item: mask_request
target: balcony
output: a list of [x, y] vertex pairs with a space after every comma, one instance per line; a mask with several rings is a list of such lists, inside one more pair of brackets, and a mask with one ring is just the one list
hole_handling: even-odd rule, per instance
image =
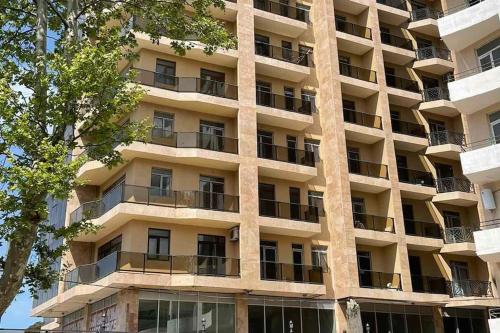
[[261, 261], [261, 279], [264, 280], [278, 281], [313, 284], [324, 284], [323, 277], [324, 270], [321, 266], [317, 266], [297, 264], [273, 262], [265, 261]]
[[259, 123], [263, 123], [274, 126], [296, 130], [302, 130], [313, 124], [312, 114], [317, 111], [314, 102], [304, 100], [288, 96], [279, 95], [257, 89], [256, 93], [257, 115], [257, 119]]
[[437, 178], [436, 183], [437, 195], [431, 200], [434, 202], [441, 203], [445, 203], [455, 205], [467, 207], [476, 205], [478, 200], [474, 190], [474, 186], [469, 180], [464, 177], [450, 177], [446, 178]]
[[257, 149], [259, 160], [259, 175], [264, 176], [282, 179], [298, 181], [306, 181], [316, 176], [317, 172], [315, 165], [316, 164], [314, 152], [270, 144], [262, 143], [257, 143]]
[[440, 225], [432, 221], [421, 221], [404, 218], [406, 241], [408, 249], [420, 251], [431, 251], [429, 252], [439, 251], [443, 246], [443, 236]]
[[408, 29], [414, 31], [427, 35], [439, 38], [439, 32], [437, 19], [442, 16], [442, 12], [438, 10], [427, 7], [413, 10], [410, 15], [411, 21], [408, 26]]
[[306, 205], [302, 205], [299, 203], [288, 203], [280, 202], [272, 200], [264, 199], [259, 199], [259, 215], [263, 217], [267, 217], [291, 220], [303, 222], [315, 223], [319, 223], [319, 218], [324, 216], [324, 211], [318, 207]]
[[362, 213], [357, 213], [353, 212], [354, 228], [360, 229], [376, 231], [382, 232], [395, 233], [394, 226], [394, 219], [390, 217], [379, 216]]
[[481, 230], [474, 231], [473, 235], [476, 246], [476, 252], [479, 257], [484, 261], [492, 263], [496, 263], [500, 262], [500, 244], [498, 240], [500, 239], [500, 219], [485, 221], [481, 223]]
[[500, 80], [497, 79], [500, 77], [500, 59], [494, 59], [493, 62], [488, 63], [480, 67], [474, 68], [454, 75], [449, 78], [448, 86], [450, 93], [450, 99], [459, 111], [464, 114], [468, 115], [472, 114], [489, 106], [500, 103]]
[[500, 180], [500, 137], [495, 137], [473, 143], [471, 143], [465, 148], [465, 152], [460, 154], [460, 158], [464, 176], [465, 176], [471, 181], [476, 184], [482, 185]]
[[446, 87], [434, 87], [432, 88], [428, 88], [423, 90], [423, 102], [419, 106], [419, 110], [434, 114], [447, 116], [452, 117], [456, 116], [460, 113], [458, 111], [450, 100], [449, 91]]
[[335, 21], [337, 33], [336, 32], [337, 41], [339, 49], [353, 54], [360, 55], [364, 54], [373, 48], [372, 33], [371, 29], [366, 27], [349, 22], [344, 20], [336, 19]]
[[345, 123], [346, 138], [349, 140], [370, 144], [383, 140], [385, 136], [382, 130], [382, 118], [377, 115], [360, 112], [345, 108], [343, 110], [343, 115]]
[[398, 167], [398, 173], [399, 185], [401, 192], [405, 197], [405, 198], [423, 200], [428, 200], [436, 194], [435, 181], [432, 173], [424, 171]]
[[415, 50], [414, 52], [412, 41], [409, 39], [383, 32], [381, 32], [381, 37], [383, 56], [385, 62], [396, 64], [403, 66], [409, 63], [415, 59]]
[[426, 148], [428, 146], [428, 142], [427, 137], [424, 126], [420, 124], [404, 121], [396, 119], [391, 119], [392, 130], [395, 142], [395, 148], [407, 151], [416, 152]]
[[390, 182], [388, 178], [388, 172], [387, 165], [353, 159], [348, 159], [349, 181], [350, 179], [351, 190], [355, 190], [370, 193], [380, 193], [390, 188]]
[[232, 117], [236, 116], [238, 105], [238, 86], [219, 81], [215, 81], [192, 77], [182, 77], [168, 76], [162, 73], [134, 68], [137, 73], [135, 80], [146, 87], [147, 92], [142, 101], [175, 107], [190, 109], [194, 111], [206, 112], [218, 115]]
[[409, 20], [410, 16], [408, 11], [407, 4], [405, 0], [377, 0], [377, 5], [378, 15], [381, 21], [395, 26], [399, 26]]
[[461, 4], [450, 9], [438, 20], [439, 30], [441, 37], [449, 48], [458, 51], [468, 47], [480, 40], [500, 29], [500, 20], [498, 4], [497, 0], [485, 0], [469, 1], [463, 0]]
[[310, 21], [309, 16], [309, 10], [290, 5], [283, 3], [267, 0], [254, 0], [255, 16], [255, 26], [262, 30], [268, 31], [293, 38], [297, 38], [308, 29], [308, 25]]
[[500, 331], [500, 308], [490, 308], [489, 311], [489, 320], [488, 318], [489, 330], [491, 332], [496, 332]]
[[339, 64], [342, 93], [362, 98], [366, 98], [378, 92], [379, 88], [377, 82], [377, 75], [375, 71], [368, 69], [355, 66], [345, 63], [339, 63]]
[[[473, 245], [474, 241], [473, 235], [475, 228], [467, 226], [461, 226], [457, 227], [448, 227], [444, 229], [444, 240], [446, 244], [458, 244], [469, 243]], [[452, 252], [443, 248], [443, 252]], [[469, 255], [475, 255], [474, 253]]]
[[421, 293], [438, 294], [448, 294], [447, 289], [447, 281], [442, 277], [436, 277], [417, 275], [411, 275], [411, 279], [413, 292]]
[[437, 131], [429, 133], [429, 146], [426, 151], [426, 155], [434, 156], [448, 159], [459, 160], [459, 154], [463, 151], [463, 147], [465, 144], [465, 135], [462, 133], [452, 132], [454, 131], [443, 130], [445, 131]]
[[413, 65], [413, 69], [417, 69], [426, 72], [438, 75], [443, 75], [453, 71], [454, 67], [451, 56], [451, 52], [447, 49], [431, 46], [429, 47], [420, 48], [416, 50], [417, 59]]
[[359, 270], [359, 282], [361, 288], [389, 289], [397, 290], [401, 290], [401, 275], [398, 273], [392, 273], [380, 272], [368, 270]]
[[406, 107], [410, 107], [420, 102], [422, 99], [417, 81], [409, 79], [388, 74], [386, 74], [386, 82], [388, 89], [389, 99], [390, 103]]
[[259, 42], [255, 42], [256, 65], [256, 73], [277, 78], [284, 80], [295, 82], [301, 81], [310, 75], [310, 67], [313, 67], [312, 54], [304, 53], [290, 49]]
[[81, 235], [77, 241], [92, 241], [103, 237], [118, 227], [139, 216], [144, 220], [166, 221], [185, 224], [219, 227], [229, 227], [237, 225], [238, 220], [234, 214], [239, 212], [239, 197], [222, 193], [195, 191], [170, 191], [157, 188], [122, 184], [118, 186], [98, 200], [84, 203], [70, 214], [70, 223], [80, 222], [84, 220], [93, 220], [94, 224], [108, 226], [108, 228], [101, 228], [96, 234]]
[[452, 281], [446, 281], [446, 284], [448, 295], [453, 298], [462, 297], [473, 297], [477, 298], [488, 297], [493, 297], [492, 289], [490, 281], [468, 280], [454, 280]]

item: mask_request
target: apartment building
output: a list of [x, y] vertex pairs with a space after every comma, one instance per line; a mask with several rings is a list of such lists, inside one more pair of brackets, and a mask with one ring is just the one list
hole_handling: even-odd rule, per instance
[[[487, 1], [471, 1], [465, 4], [449, 3], [448, 15], [438, 20], [439, 28], [444, 43], [454, 52], [456, 65], [455, 73], [449, 77], [448, 84], [451, 101], [461, 114], [467, 125], [468, 142], [460, 156], [464, 175], [476, 185], [481, 195], [481, 202], [484, 209], [480, 211], [480, 228], [473, 232], [477, 255], [489, 265], [493, 280], [500, 278], [500, 248], [498, 244], [500, 220], [500, 152], [500, 9], [498, 1]], [[491, 308], [490, 312], [489, 327], [491, 332], [500, 332], [500, 312], [498, 308]]]
[[[484, 186], [468, 169], [493, 165], [485, 174], [495, 175], [496, 154], [481, 154], [482, 163], [465, 163], [471, 139], [491, 132], [487, 120], [498, 101], [496, 68], [461, 79], [459, 74], [475, 62], [474, 51], [480, 49], [490, 53], [498, 35], [498, 4], [496, 0], [460, 4], [442, 0], [327, 0], [299, 1], [240, 0], [226, 3], [225, 11], [212, 10], [238, 38], [238, 50], [220, 50], [208, 57], [197, 46], [182, 57], [175, 55], [166, 37], [153, 44], [144, 34], [137, 33], [140, 57], [135, 63], [121, 64], [119, 70], [136, 70], [136, 80], [148, 91], [136, 111], [123, 121], [148, 119], [153, 126], [148, 142], [136, 142], [128, 146], [116, 145], [127, 162], [110, 170], [96, 161], [85, 164], [78, 175], [87, 182], [66, 204], [64, 223], [71, 224], [86, 217], [101, 227], [97, 233], [79, 236], [62, 259], [63, 280], [34, 302], [33, 315], [48, 318], [45, 328], [147, 332], [285, 333], [368, 332], [427, 333], [488, 332], [488, 309], [500, 306], [494, 275], [496, 264], [482, 256], [472, 233], [487, 219], [494, 218], [484, 211], [480, 193]], [[467, 16], [477, 18], [469, 29]], [[477, 32], [485, 33], [478, 43]]]

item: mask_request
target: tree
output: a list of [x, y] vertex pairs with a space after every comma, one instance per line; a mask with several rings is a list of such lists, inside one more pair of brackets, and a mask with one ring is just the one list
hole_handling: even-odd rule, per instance
[[[234, 48], [236, 39], [210, 13], [210, 7], [225, 8], [222, 0], [0, 0], [0, 134], [0, 243], [9, 247], [6, 256], [0, 259], [3, 272], [0, 278], [0, 318], [24, 284], [35, 296], [35, 291], [48, 288], [60, 275], [52, 268], [53, 264], [67, 249], [68, 244], [77, 234], [94, 231], [92, 225], [86, 221], [57, 228], [46, 223], [48, 215], [47, 199], [66, 200], [80, 183], [77, 177], [78, 169], [88, 160], [98, 160], [110, 167], [123, 162], [120, 155], [113, 148], [117, 140], [126, 145], [136, 140], [146, 140], [146, 122], [117, 123], [135, 109], [143, 93], [139, 86], [133, 83], [133, 71], [121, 73], [117, 72], [117, 63], [137, 59], [136, 40], [133, 32], [138, 30], [149, 34], [153, 43], [163, 36], [172, 39], [171, 46], [181, 56], [195, 44], [189, 39], [193, 36], [203, 44], [205, 53], [210, 54], [219, 48]], [[64, 240], [61, 245], [50, 247], [46, 241], [47, 237]], [[142, 24], [129, 29], [132, 18], [140, 18]]]

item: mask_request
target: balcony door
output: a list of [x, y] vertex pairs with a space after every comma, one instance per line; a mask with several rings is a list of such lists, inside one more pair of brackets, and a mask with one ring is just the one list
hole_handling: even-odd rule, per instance
[[261, 216], [276, 217], [277, 215], [277, 210], [275, 198], [275, 187], [273, 184], [269, 184], [259, 183], [258, 193], [259, 197], [259, 208], [260, 212], [259, 212]]
[[294, 111], [295, 109], [295, 102], [294, 104], [295, 99], [295, 95], [294, 88], [290, 87], [284, 87], [284, 97], [285, 101], [284, 109], [288, 111]]
[[451, 261], [450, 266], [452, 274], [452, 291], [454, 296], [467, 296], [471, 294], [470, 286], [469, 281], [469, 270], [467, 262], [455, 261]]
[[274, 106], [273, 100], [272, 97], [272, 88], [271, 83], [266, 82], [258, 80], [257, 82], [256, 80], [256, 104], [258, 105], [271, 107]]
[[161, 59], [157, 59], [156, 62], [155, 85], [161, 86], [162, 88], [174, 90], [176, 87], [176, 63], [174, 62]]
[[273, 133], [271, 132], [266, 131], [258, 130], [257, 136], [258, 152], [258, 156], [262, 158], [271, 159], [275, 159], [275, 152], [273, 144]]
[[292, 51], [292, 43], [288, 41], [283, 41], [281, 42], [282, 52], [282, 58], [286, 61], [290, 62], [293, 60]]
[[382, 27], [381, 25], [380, 29], [381, 37], [381, 41], [382, 43], [391, 45], [391, 38], [390, 29], [386, 27]]
[[301, 219], [300, 198], [300, 188], [290, 187], [289, 190], [290, 213], [290, 218], [293, 220], [299, 220]]
[[225, 262], [224, 258], [226, 257], [225, 248], [225, 237], [223, 236], [206, 235], [200, 234], [198, 237], [198, 274], [205, 275], [225, 275]]
[[207, 176], [200, 176], [199, 186], [201, 194], [200, 197], [200, 207], [202, 208], [218, 210], [224, 210], [224, 178], [215, 177]]
[[260, 249], [261, 271], [261, 279], [267, 279], [276, 280], [278, 277], [278, 264], [277, 247], [276, 242], [272, 241], [260, 241]]
[[428, 121], [429, 125], [430, 135], [430, 142], [432, 146], [446, 144], [448, 143], [448, 136], [446, 130], [447, 130], [444, 122], [438, 120], [430, 119]]
[[372, 272], [372, 268], [371, 253], [367, 251], [357, 251], [358, 266], [360, 283], [360, 287], [373, 287]]
[[255, 51], [257, 55], [265, 56], [266, 57], [270, 57], [270, 40], [268, 36], [258, 35], [260, 34], [255, 34]]
[[408, 235], [416, 235], [416, 231], [414, 221], [414, 217], [413, 206], [410, 204], [403, 204], [402, 206], [404, 221], [405, 229], [405, 233]]
[[116, 270], [118, 265], [118, 254], [121, 250], [122, 242], [122, 236], [120, 235], [118, 236], [99, 247], [97, 251], [97, 262], [95, 266], [95, 278], [98, 279], [108, 275]]
[[398, 172], [398, 177], [400, 182], [409, 182], [410, 178], [408, 169], [407, 156], [401, 155], [396, 155], [396, 160]]
[[351, 198], [352, 204], [353, 217], [354, 223], [354, 227], [362, 229], [366, 229], [366, 219], [365, 202], [363, 198], [357, 197], [353, 197]]
[[201, 120], [199, 130], [200, 134], [199, 143], [199, 147], [205, 149], [217, 151], [224, 151], [224, 144], [225, 126], [223, 123], [219, 123], [208, 121]]
[[292, 249], [293, 265], [294, 269], [293, 270], [293, 281], [297, 282], [301, 282], [304, 281], [304, 252], [303, 245], [301, 244], [292, 244]]
[[287, 140], [288, 162], [292, 163], [296, 163], [298, 162], [297, 157], [297, 137], [287, 135]]
[[200, 71], [200, 93], [224, 97], [225, 95], [225, 73], [208, 70], [202, 68]]
[[355, 110], [356, 112], [355, 102], [350, 100], [343, 99], [342, 101], [343, 107], [343, 113], [344, 121], [351, 123], [356, 123], [356, 115]]
[[386, 81], [387, 86], [392, 87], [396, 87], [396, 80], [395, 73], [395, 69], [390, 67], [385, 67], [385, 71]]
[[167, 198], [165, 197], [170, 197], [173, 195], [172, 188], [172, 171], [168, 169], [152, 168], [151, 175], [151, 182], [150, 197], [156, 197], [152, 200], [161, 200], [157, 197]]
[[340, 74], [343, 75], [351, 77], [352, 75], [351, 67], [350, 62], [351, 64], [350, 57], [344, 56], [339, 56]]
[[492, 68], [500, 65], [500, 38], [498, 38], [477, 49], [477, 53], [478, 59], [480, 65], [481, 71], [491, 70]]
[[362, 174], [361, 173], [360, 153], [359, 148], [351, 147], [347, 147], [348, 167], [350, 173], [358, 174]]
[[[161, 112], [155, 111], [153, 120], [152, 139], [158, 139], [163, 140], [172, 138], [174, 134], [174, 115], [170, 113]], [[176, 142], [171, 142], [174, 144]]]
[[493, 143], [499, 144], [500, 142], [500, 111], [498, 111], [494, 113], [489, 115], [490, 124], [491, 132], [493, 139]]
[[412, 285], [413, 291], [416, 292], [424, 292], [424, 283], [422, 275], [421, 265], [421, 261], [419, 256], [415, 256], [409, 255], [409, 263]]

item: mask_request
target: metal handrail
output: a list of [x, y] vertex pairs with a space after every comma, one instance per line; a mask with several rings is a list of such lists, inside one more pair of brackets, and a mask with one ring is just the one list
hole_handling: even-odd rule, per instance
[[388, 179], [388, 174], [387, 165], [354, 159], [348, 158], [348, 165], [349, 173], [358, 174], [367, 176], [371, 177]]
[[450, 82], [456, 81], [473, 75], [487, 71], [500, 66], [500, 58], [497, 58], [487, 64], [480, 66], [458, 73], [445, 75], [443, 78], [444, 81], [449, 83]]
[[447, 288], [448, 293], [450, 297], [493, 297], [491, 282], [490, 281], [472, 280], [454, 280], [446, 282]]
[[318, 207], [309, 205], [303, 205], [299, 203], [288, 203], [267, 199], [259, 198], [259, 215], [265, 217], [270, 217], [287, 219], [305, 222], [319, 223], [319, 217], [324, 217], [325, 213], [324, 210]]
[[465, 0], [462, 4], [446, 9], [448, 10], [443, 11], [443, 16], [446, 16], [460, 11], [478, 4], [487, 0]]
[[424, 237], [429, 238], [442, 239], [442, 230], [439, 224], [431, 221], [421, 221], [410, 219], [404, 219], [405, 229], [405, 235]]
[[256, 94], [256, 104], [261, 106], [265, 106], [278, 109], [302, 114], [306, 115], [310, 115], [316, 111], [316, 106], [314, 102], [283, 95], [274, 94], [266, 91], [260, 90], [257, 87]]
[[456, 192], [473, 193], [475, 192], [474, 185], [470, 181], [470, 180], [464, 177], [447, 177], [443, 178], [437, 178], [436, 183], [437, 192], [440, 193]]
[[261, 158], [268, 159], [307, 166], [314, 167], [315, 165], [315, 157], [313, 151], [308, 151], [294, 148], [259, 142], [257, 143], [258, 157]]
[[141, 84], [167, 90], [189, 93], [198, 93], [220, 97], [237, 100], [238, 98], [238, 86], [230, 84], [220, 81], [210, 80], [194, 77], [181, 77], [166, 75], [162, 73], [136, 68], [131, 68], [137, 72], [137, 76], [133, 79]]
[[377, 3], [389, 6], [395, 8], [400, 9], [406, 11], [408, 10], [407, 5], [405, 0], [377, 0]]
[[411, 11], [410, 16], [411, 21], [417, 21], [430, 18], [432, 19], [436, 19], [436, 20], [442, 16], [443, 15], [442, 11], [434, 9], [427, 7], [423, 8], [416, 9]]
[[340, 74], [342, 75], [351, 77], [357, 79], [374, 83], [377, 83], [377, 80], [376, 71], [351, 65], [346, 63], [340, 62], [339, 61]]
[[427, 137], [425, 129], [425, 126], [422, 125], [417, 123], [410, 122], [404, 121], [397, 119], [391, 119], [391, 123], [393, 132], [418, 137], [425, 138]]
[[442, 277], [434, 277], [430, 276], [416, 275], [412, 274], [411, 277], [412, 284], [412, 288], [413, 292], [423, 293], [442, 294], [447, 294], [446, 278]]
[[413, 45], [411, 40], [406, 38], [390, 34], [391, 33], [381, 32], [381, 42], [384, 44], [390, 45], [412, 51], [414, 50]]
[[489, 311], [489, 318], [492, 319], [496, 319], [500, 318], [500, 308], [490, 308]]
[[424, 60], [428, 59], [437, 58], [450, 61], [452, 60], [451, 55], [451, 51], [447, 49], [443, 48], [439, 48], [434, 46], [430, 46], [428, 47], [418, 48], [416, 51], [417, 60]]
[[449, 244], [462, 243], [473, 243], [474, 241], [473, 232], [477, 230], [477, 228], [471, 227], [459, 226], [461, 227], [448, 227], [444, 229], [444, 239], [445, 243]]
[[465, 134], [451, 131], [448, 130], [436, 131], [428, 133], [429, 137], [429, 146], [436, 146], [446, 144], [453, 144], [462, 147], [466, 145]]
[[423, 98], [424, 102], [429, 102], [439, 100], [450, 100], [449, 90], [447, 88], [441, 87], [434, 87], [432, 88], [428, 88], [423, 90]]
[[236, 154], [238, 153], [238, 139], [198, 132], [174, 132], [160, 128], [151, 128], [150, 136], [146, 142], [166, 146], [178, 148], [197, 148], [221, 152]]
[[390, 217], [379, 216], [362, 213], [353, 212], [353, 217], [354, 227], [358, 229], [365, 229], [369, 230], [386, 232], [391, 233], [395, 233], [394, 224], [394, 218]]
[[254, 0], [254, 8], [269, 12], [275, 14], [293, 19], [307, 23], [310, 23], [309, 10], [305, 9], [279, 2], [267, 0]]
[[493, 145], [500, 144], [500, 136], [495, 136], [497, 137], [491, 137], [487, 139], [482, 140], [469, 143], [468, 144], [464, 146], [464, 150], [467, 151], [471, 151]]
[[397, 273], [378, 272], [378, 271], [358, 269], [360, 288], [366, 288], [389, 289], [401, 290], [401, 274]]
[[386, 74], [386, 82], [387, 86], [412, 92], [420, 93], [418, 92], [420, 92], [418, 84], [418, 82], [413, 80], [393, 75], [389, 74]]
[[258, 55], [283, 61], [295, 64], [309, 67], [313, 67], [312, 57], [312, 53], [306, 53], [298, 51], [261, 42], [257, 41], [255, 43], [255, 54]]
[[373, 128], [382, 129], [382, 119], [379, 115], [370, 114], [346, 108], [343, 108], [344, 121], [356, 124]]
[[324, 284], [323, 275], [324, 271], [322, 266], [275, 262], [269, 261], [261, 261], [260, 265], [261, 275], [261, 279], [264, 280], [280, 281], [304, 283], [317, 284]]
[[425, 171], [410, 169], [406, 168], [398, 167], [398, 178], [400, 182], [430, 187], [435, 187], [435, 180], [432, 173]]
[[339, 19], [335, 19], [336, 29], [338, 31], [353, 35], [367, 39], [372, 39], [372, 32], [371, 28], [345, 21], [346, 20]]
[[483, 230], [496, 228], [500, 227], [500, 219], [494, 219], [490, 220], [482, 221], [480, 223], [480, 229]]

